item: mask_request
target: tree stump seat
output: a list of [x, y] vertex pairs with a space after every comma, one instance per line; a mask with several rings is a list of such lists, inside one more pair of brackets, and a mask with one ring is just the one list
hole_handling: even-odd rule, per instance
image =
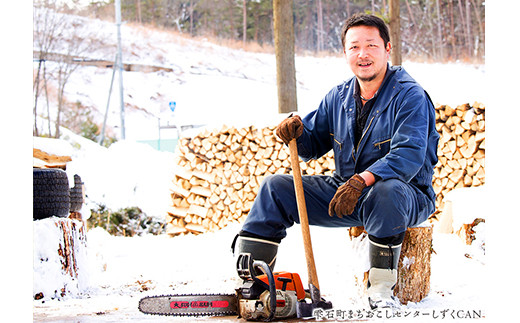
[[[407, 229], [402, 246], [398, 267], [398, 281], [394, 289], [394, 294], [404, 306], [409, 302], [419, 302], [428, 295], [430, 288], [431, 265], [430, 263], [432, 251], [432, 226], [416, 227]], [[363, 235], [368, 236], [363, 226], [359, 227], [353, 227], [349, 229], [350, 239]], [[365, 290], [368, 279], [368, 270], [364, 274], [363, 282]]]

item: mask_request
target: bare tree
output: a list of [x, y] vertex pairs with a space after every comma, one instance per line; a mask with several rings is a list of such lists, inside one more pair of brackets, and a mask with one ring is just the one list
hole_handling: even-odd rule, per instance
[[441, 62], [442, 61], [444, 60], [444, 43], [442, 35], [442, 19], [441, 10], [439, 2], [439, 0], [436, 0], [436, 4], [437, 28], [437, 36], [438, 42], [437, 40], [437, 45], [439, 49], [439, 54], [438, 58]]
[[[34, 134], [38, 136], [37, 121], [37, 104], [40, 93], [40, 77], [44, 78], [45, 90], [46, 90], [47, 79], [51, 78], [55, 80], [57, 84], [57, 104], [55, 118], [55, 131], [54, 136], [58, 138], [60, 134], [59, 129], [61, 125], [61, 117], [66, 101], [64, 96], [66, 84], [69, 80], [72, 73], [76, 70], [79, 65], [77, 58], [88, 50], [94, 37], [82, 21], [78, 21], [56, 11], [57, 9], [52, 2], [45, 0], [35, 2], [34, 13], [34, 31], [33, 35], [35, 50], [38, 57], [38, 68], [34, 86], [35, 95], [34, 118], [35, 125]], [[41, 62], [45, 63], [47, 61], [53, 61], [53, 69], [47, 73], [46, 64], [41, 72]], [[50, 127], [51, 117], [49, 107], [48, 109], [49, 135], [52, 136]]]
[[280, 113], [284, 113], [297, 111], [296, 82], [295, 61], [295, 41], [293, 21], [293, 0], [273, 0], [274, 32], [275, 50], [277, 74], [278, 104]]
[[242, 6], [243, 16], [243, 38], [243, 47], [245, 48], [246, 41], [247, 37], [247, 13], [246, 0], [243, 0]]
[[322, 0], [318, 0], [316, 1], [317, 21], [317, 51], [322, 51], [324, 48], [324, 33], [325, 35], [323, 24], [323, 13]]
[[54, 72], [54, 77], [56, 80], [58, 85], [57, 100], [57, 108], [55, 124], [55, 137], [58, 138], [60, 137], [61, 116], [65, 107], [65, 88], [72, 74], [77, 68], [80, 65], [75, 62], [72, 51], [68, 50], [66, 54], [57, 59], [57, 67]]
[[189, 13], [190, 29], [190, 35], [194, 35], [193, 21], [194, 5], [192, 0], [190, 0], [189, 9], [190, 15]]
[[[34, 105], [33, 109], [34, 117], [34, 125], [33, 134], [38, 137], [39, 133], [37, 122], [38, 112], [38, 101], [41, 94], [42, 86], [42, 79], [45, 92], [47, 95], [47, 72], [45, 64], [52, 52], [56, 50], [58, 39], [65, 22], [64, 17], [56, 14], [56, 8], [54, 4], [47, 0], [38, 0], [34, 2], [33, 19], [33, 40], [35, 51], [35, 58], [38, 63], [36, 74], [33, 85], [34, 97]], [[48, 96], [47, 99], [47, 106], [49, 130], [49, 135], [51, 135], [50, 126], [51, 118], [48, 103]]]
[[137, 20], [141, 25], [142, 21], [141, 6], [141, 0], [136, 0], [136, 6], [137, 16]]
[[455, 30], [454, 11], [453, 0], [449, 0], [448, 2], [449, 20], [449, 28], [450, 32], [448, 37], [449, 39], [449, 43], [451, 47], [451, 50], [453, 57], [456, 57], [456, 39]]
[[468, 50], [468, 55], [470, 54], [471, 50], [469, 49], [469, 45], [470, 41], [469, 36], [468, 26], [462, 5], [462, 0], [458, 0], [458, 5], [459, 9], [460, 19], [464, 32], [465, 46]]
[[474, 11], [478, 27], [478, 33], [476, 37], [476, 42], [475, 55], [479, 54], [479, 52], [482, 48], [481, 47], [485, 42], [485, 36], [484, 25], [483, 20], [481, 16], [481, 13], [478, 8], [475, 4], [474, 0], [471, 0], [471, 3], [474, 9]]
[[389, 4], [390, 4], [389, 10], [390, 22], [390, 37], [392, 46], [391, 57], [392, 65], [402, 65], [401, 46], [400, 18], [400, 11], [399, 0], [390, 0]]

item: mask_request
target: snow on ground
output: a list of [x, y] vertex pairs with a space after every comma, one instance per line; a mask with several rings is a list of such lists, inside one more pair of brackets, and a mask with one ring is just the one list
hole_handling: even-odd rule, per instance
[[[64, 129], [61, 138], [70, 145], [61, 143], [55, 146], [44, 140], [34, 139], [34, 148], [46, 147], [55, 153], [66, 152], [74, 159], [68, 166], [68, 176], [79, 173], [85, 183], [88, 200], [82, 212], [88, 218], [89, 208], [102, 203], [113, 209], [136, 205], [152, 216], [162, 219], [169, 204], [169, 187], [174, 154], [167, 152], [159, 152], [136, 140], [157, 139], [157, 117], [161, 117], [161, 123], [202, 124], [219, 127], [223, 124], [248, 125], [276, 125], [282, 116], [277, 115], [276, 85], [274, 56], [228, 49], [205, 41], [186, 40], [160, 32], [123, 25], [123, 37], [130, 48], [124, 56], [130, 61], [172, 67], [173, 73], [158, 72], [148, 73], [124, 72], [125, 100], [129, 108], [126, 114], [127, 140], [117, 142], [107, 149]], [[60, 299], [33, 300], [34, 320], [39, 322], [186, 321], [181, 318], [147, 316], [138, 312], [137, 303], [142, 296], [170, 293], [233, 292], [239, 283], [229, 245], [241, 226], [235, 223], [220, 231], [197, 236], [170, 237], [166, 236], [114, 237], [98, 227], [87, 232], [87, 263], [80, 273], [87, 284], [81, 290]], [[485, 310], [485, 300], [482, 296], [482, 278], [485, 274], [485, 255], [480, 245], [467, 246], [455, 235], [435, 233], [432, 260], [431, 292], [422, 302], [407, 305], [431, 316], [434, 310]], [[360, 298], [354, 275], [363, 269], [363, 244], [356, 244], [349, 240], [346, 229], [327, 229], [312, 227], [311, 232], [322, 294], [336, 306], [344, 310], [366, 308], [365, 300]], [[435, 103], [455, 105], [476, 101], [484, 102], [484, 67], [460, 64], [429, 64], [405, 62], [404, 67], [426, 88]], [[313, 110], [329, 89], [351, 75], [341, 57], [297, 57], [298, 102], [301, 115]], [[82, 66], [72, 77], [66, 93], [68, 100], [98, 109], [98, 121], [106, 106], [111, 70]], [[293, 226], [281, 246], [276, 269], [300, 273], [305, 286], [307, 274], [299, 226]], [[118, 132], [119, 115], [114, 92], [108, 121], [114, 134]], [[115, 29], [114, 25], [92, 20], [93, 28]], [[35, 229], [33, 239], [36, 247], [44, 236]], [[168, 110], [169, 101], [177, 101], [175, 116]], [[164, 132], [163, 138], [177, 135]], [[35, 267], [35, 277], [39, 276], [39, 269]]]
[[[241, 283], [234, 270], [234, 260], [229, 250], [232, 239], [241, 227], [237, 224], [233, 224], [220, 231], [199, 236], [187, 236], [172, 238], [166, 236], [118, 237], [111, 236], [99, 227], [88, 232], [88, 268], [82, 268], [86, 272], [90, 286], [77, 295], [65, 297], [59, 300], [34, 301], [34, 320], [44, 322], [66, 322], [72, 319], [76, 322], [153, 321], [164, 321], [183, 322], [186, 318], [164, 318], [144, 315], [137, 310], [139, 298], [149, 295], [195, 293], [232, 293]], [[431, 292], [422, 302], [408, 304], [406, 310], [432, 314], [434, 310], [470, 310], [481, 311], [485, 314], [486, 305], [482, 296], [482, 284], [478, 283], [485, 274], [484, 252], [474, 246], [465, 246], [457, 236], [435, 233], [433, 246], [436, 253], [432, 257]], [[331, 301], [335, 307], [344, 310], [359, 310], [367, 308], [366, 300], [361, 297], [360, 286], [354, 280], [361, 273], [359, 251], [349, 239], [346, 229], [328, 229], [313, 227], [311, 231], [321, 291], [326, 299]], [[277, 264], [278, 269], [300, 273], [304, 286], [307, 286], [306, 265], [299, 226], [289, 229], [289, 234], [281, 247]], [[41, 237], [35, 236], [35, 242]]]

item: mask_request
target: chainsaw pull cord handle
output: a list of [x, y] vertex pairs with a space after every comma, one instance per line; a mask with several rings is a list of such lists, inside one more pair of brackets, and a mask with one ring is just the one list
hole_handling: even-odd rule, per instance
[[[253, 259], [250, 253], [242, 253], [238, 255], [237, 264], [237, 271], [241, 279], [245, 280], [253, 280], [261, 286], [269, 291], [269, 306], [270, 308], [269, 315], [264, 321], [271, 321], [275, 318], [276, 304], [276, 283], [271, 268], [267, 264], [267, 263], [261, 260], [253, 260]], [[255, 270], [256, 268], [265, 273], [268, 279], [268, 285], [263, 281], [257, 277]]]
[[[270, 268], [264, 261], [254, 260], [253, 263], [253, 268], [259, 268], [267, 275], [269, 288], [270, 299], [269, 303], [270, 309], [270, 313], [269, 317], [264, 320], [267, 322], [274, 320], [276, 309], [276, 288], [274, 276]], [[256, 281], [260, 281], [254, 273], [254, 270], [251, 271], [252, 278]]]

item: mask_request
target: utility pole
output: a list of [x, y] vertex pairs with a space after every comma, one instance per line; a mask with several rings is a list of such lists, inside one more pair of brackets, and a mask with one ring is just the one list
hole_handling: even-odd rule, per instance
[[99, 144], [102, 145], [104, 141], [105, 137], [105, 132], [108, 114], [110, 103], [115, 74], [117, 61], [118, 59], [118, 54], [116, 54], [114, 62], [115, 62], [113, 69], [111, 81], [109, 90], [108, 94], [108, 98], [105, 112], [103, 124], [100, 137]]
[[121, 0], [115, 0], [115, 4], [117, 32], [118, 51], [117, 58], [117, 68], [119, 72], [119, 80], [120, 96], [121, 118], [121, 139], [125, 140], [125, 110], [124, 106], [123, 83], [123, 72], [122, 74], [123, 68], [122, 56], [121, 35]]

